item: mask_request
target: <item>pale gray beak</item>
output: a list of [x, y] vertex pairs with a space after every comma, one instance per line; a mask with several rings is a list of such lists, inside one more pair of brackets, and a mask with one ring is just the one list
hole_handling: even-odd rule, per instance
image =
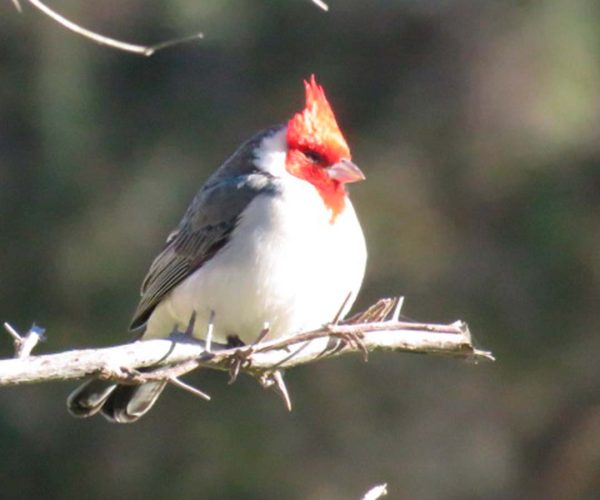
[[354, 163], [347, 159], [342, 159], [337, 163], [326, 169], [327, 174], [332, 178], [342, 183], [349, 183], [361, 181], [365, 179], [365, 176], [361, 170]]

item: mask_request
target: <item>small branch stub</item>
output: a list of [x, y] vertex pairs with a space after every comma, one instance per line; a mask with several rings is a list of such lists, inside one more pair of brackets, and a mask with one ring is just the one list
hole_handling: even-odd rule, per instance
[[45, 329], [34, 324], [25, 335], [21, 335], [16, 329], [12, 327], [9, 323], [5, 322], [3, 326], [8, 333], [13, 337], [13, 341], [15, 352], [15, 357], [20, 359], [28, 357], [38, 343], [45, 340]]

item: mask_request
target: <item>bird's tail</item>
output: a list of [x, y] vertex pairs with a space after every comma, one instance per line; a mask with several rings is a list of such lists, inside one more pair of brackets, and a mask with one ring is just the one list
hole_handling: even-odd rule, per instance
[[149, 382], [139, 385], [121, 385], [97, 379], [90, 379], [73, 391], [67, 400], [68, 411], [75, 417], [84, 418], [92, 416], [99, 412], [109, 421], [117, 423], [131, 423], [136, 421], [151, 409], [166, 385], [166, 381], [157, 381]]

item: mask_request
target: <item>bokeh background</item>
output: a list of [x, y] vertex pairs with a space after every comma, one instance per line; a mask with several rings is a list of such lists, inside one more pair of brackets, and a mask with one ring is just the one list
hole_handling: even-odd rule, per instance
[[[150, 414], [133, 426], [113, 426], [98, 418], [81, 422], [68, 416], [63, 403], [73, 383], [4, 388], [0, 392], [0, 485], [2, 498], [354, 499], [378, 482], [387, 482], [393, 499], [596, 499], [600, 485], [600, 4], [595, 0], [425, 0], [331, 1], [327, 15], [306, 0], [238, 0], [98, 1], [63, 0], [51, 2], [60, 12], [101, 33], [134, 42], [151, 43], [203, 31], [206, 39], [144, 58], [101, 47], [67, 32], [26, 4], [21, 16], [7, 0], [0, 10], [0, 318], [24, 329], [34, 320], [47, 327], [49, 339], [37, 353], [121, 343], [129, 338], [126, 330], [146, 268], [203, 180], [244, 140], [262, 128], [286, 120], [303, 105], [302, 79], [314, 72], [325, 87], [355, 156], [369, 180], [351, 189], [366, 235], [371, 256], [358, 308], [382, 296], [406, 295], [405, 315], [424, 321], [468, 320], [479, 345], [494, 351], [498, 362], [476, 365], [454, 359], [383, 353], [372, 355], [368, 363], [349, 357], [297, 368], [286, 375], [296, 409], [289, 415], [277, 397], [247, 378], [229, 387], [223, 374], [202, 372], [188, 378], [214, 396], [209, 404], [171, 387]], [[0, 337], [0, 355], [12, 356], [10, 337]]]

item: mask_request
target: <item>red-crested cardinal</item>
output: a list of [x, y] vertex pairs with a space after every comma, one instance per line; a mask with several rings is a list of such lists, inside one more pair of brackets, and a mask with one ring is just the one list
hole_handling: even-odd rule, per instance
[[[322, 88], [313, 77], [306, 84], [306, 106], [285, 124], [265, 129], [243, 144], [207, 181], [195, 197], [178, 226], [169, 236], [165, 246], [153, 262], [141, 288], [141, 300], [133, 316], [131, 330], [145, 328], [142, 339], [166, 337], [175, 329], [185, 331], [194, 312], [193, 337], [204, 339], [210, 322], [214, 341], [226, 344], [252, 343], [266, 324], [270, 325], [267, 338], [286, 336], [319, 327], [332, 320], [341, 311], [342, 317], [349, 311], [361, 286], [366, 260], [364, 236], [345, 188], [345, 184], [363, 180], [364, 174], [351, 160], [351, 154]], [[68, 398], [68, 410], [77, 417], [88, 417], [100, 411], [108, 420], [121, 423], [134, 422], [149, 410], [166, 385], [164, 381], [146, 383], [142, 385], [118, 385], [92, 378]]]

